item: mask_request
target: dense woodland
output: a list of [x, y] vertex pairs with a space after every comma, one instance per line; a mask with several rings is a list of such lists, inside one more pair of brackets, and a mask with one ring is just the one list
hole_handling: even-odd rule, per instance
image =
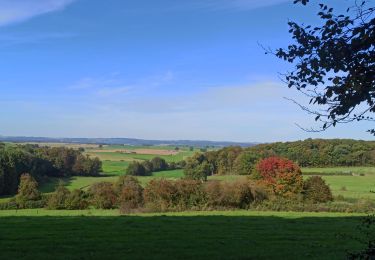
[[211, 175], [250, 175], [254, 172], [254, 168], [259, 159], [275, 156], [283, 157], [292, 160], [302, 167], [314, 167], [357, 166], [375, 166], [375, 142], [354, 140], [338, 139], [327, 140], [321, 139], [308, 139], [303, 141], [263, 144], [247, 148], [243, 148], [235, 146], [231, 147], [226, 147], [216, 151], [210, 151], [203, 154], [197, 154], [187, 160], [187, 164], [185, 168], [185, 173], [189, 176], [196, 176], [196, 179], [204, 179], [204, 176]]
[[30, 173], [35, 179], [39, 180], [46, 176], [63, 177], [76, 175], [87, 176], [94, 176], [99, 175], [102, 167], [102, 164], [100, 160], [96, 158], [92, 159], [82, 154], [82, 152], [77, 150], [60, 147], [48, 148], [50, 147], [40, 147], [36, 145], [10, 145], [0, 144], [0, 195], [15, 194], [18, 188], [20, 176], [24, 173]]
[[338, 166], [375, 166], [375, 142], [369, 141], [363, 141], [348, 139], [333, 139], [329, 140], [323, 139], [306, 139], [308, 140], [292, 142], [266, 144], [258, 145], [245, 150], [248, 151], [253, 151], [260, 154], [269, 155], [276, 155], [284, 157], [296, 162], [302, 167], [315, 167]]

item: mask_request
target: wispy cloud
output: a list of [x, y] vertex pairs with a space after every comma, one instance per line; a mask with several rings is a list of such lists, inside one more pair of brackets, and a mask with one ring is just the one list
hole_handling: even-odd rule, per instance
[[66, 88], [69, 90], [84, 91], [84, 92], [93, 94], [97, 97], [101, 98], [106, 97], [120, 97], [125, 94], [127, 94], [131, 91], [136, 90], [139, 92], [145, 91], [149, 91], [153, 88], [159, 87], [169, 83], [174, 80], [174, 75], [172, 71], [167, 71], [167, 72], [156, 75], [151, 76], [135, 82], [129, 82], [123, 78], [121, 74], [117, 73], [113, 73], [109, 75], [101, 77], [84, 77], [79, 80]]
[[0, 26], [2, 26], [17, 22], [25, 21], [39, 15], [64, 9], [68, 5], [76, 0], [0, 0]]

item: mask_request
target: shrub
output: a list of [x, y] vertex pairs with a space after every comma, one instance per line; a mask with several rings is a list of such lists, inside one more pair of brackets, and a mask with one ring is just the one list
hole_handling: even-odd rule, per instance
[[41, 200], [41, 193], [37, 190], [38, 184], [36, 181], [30, 174], [26, 173], [26, 174], [21, 175], [20, 182], [18, 189], [18, 192], [15, 198], [15, 201], [18, 206], [18, 208], [26, 208], [30, 207], [28, 205], [30, 201], [37, 201]]
[[130, 163], [126, 171], [126, 175], [137, 176], [145, 176], [149, 174], [149, 172], [146, 172], [146, 170], [144, 166], [140, 163], [135, 161], [131, 163]]
[[136, 178], [129, 176], [121, 177], [123, 176], [121, 176], [117, 185], [119, 192], [118, 205], [119, 203], [120, 211], [123, 213], [127, 213], [137, 208], [141, 208], [143, 205], [143, 189], [139, 182]]
[[291, 161], [287, 159], [278, 157], [270, 157], [265, 159], [260, 160], [256, 166], [256, 172], [260, 175], [261, 179], [261, 183], [265, 185], [269, 190], [272, 194], [279, 196], [288, 197], [292, 197], [301, 192], [303, 188], [303, 180], [301, 171], [299, 167]]
[[18, 209], [17, 202], [16, 204], [15, 200], [10, 200], [10, 201], [2, 203], [0, 203], [0, 210], [13, 210]]
[[315, 203], [322, 203], [330, 201], [334, 200], [333, 199], [333, 198], [330, 188], [320, 176], [312, 176], [307, 179], [304, 183], [303, 193], [305, 199], [311, 201]]
[[70, 194], [70, 191], [65, 187], [63, 182], [61, 180], [55, 190], [55, 191], [51, 196], [50, 194], [47, 204], [47, 208], [57, 210], [66, 208], [66, 206], [65, 204], [67, 199]]
[[249, 181], [240, 180], [235, 182], [222, 182], [216, 181], [210, 182], [205, 185], [205, 190], [207, 198], [207, 206], [215, 208], [247, 208], [254, 202], [261, 201], [267, 198], [266, 192], [250, 183]]
[[147, 185], [144, 191], [144, 198], [146, 206], [147, 207], [153, 210], [160, 211], [165, 211], [172, 208], [176, 200], [177, 192], [176, 188], [173, 184], [173, 182], [163, 179], [152, 179]]
[[65, 204], [65, 208], [69, 210], [80, 210], [87, 209], [89, 205], [86, 194], [84, 191], [77, 189], [75, 190], [74, 190], [66, 197]]
[[115, 184], [115, 186], [116, 192], [120, 193], [123, 187], [129, 185], [131, 183], [135, 184], [139, 184], [139, 180], [136, 177], [128, 175], [120, 175]]
[[194, 180], [179, 180], [173, 183], [176, 189], [176, 195], [174, 203], [174, 207], [179, 210], [195, 209], [196, 210], [201, 208], [204, 206], [206, 199], [205, 193], [203, 187], [202, 182]]
[[94, 207], [98, 208], [99, 209], [111, 209], [116, 207], [117, 197], [113, 186], [112, 183], [106, 182], [100, 182], [92, 185], [89, 190], [90, 200]]

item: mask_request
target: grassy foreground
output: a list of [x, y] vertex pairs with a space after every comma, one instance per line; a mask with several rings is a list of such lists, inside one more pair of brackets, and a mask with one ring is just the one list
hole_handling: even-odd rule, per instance
[[354, 234], [360, 217], [355, 215], [323, 213], [295, 213], [236, 211], [192, 212], [119, 216], [118, 210], [55, 211], [39, 210], [0, 211], [0, 259], [125, 259], [289, 259], [344, 259], [346, 249], [355, 249], [359, 246], [347, 237], [336, 237], [341, 233]]

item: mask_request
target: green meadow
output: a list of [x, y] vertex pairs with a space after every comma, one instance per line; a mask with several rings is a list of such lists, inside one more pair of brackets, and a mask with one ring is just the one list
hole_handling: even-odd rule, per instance
[[[55, 259], [163, 259], [167, 256], [173, 259], [210, 259], [214, 258], [239, 259], [340, 259], [346, 258], [346, 252], [360, 249], [361, 245], [351, 237], [359, 235], [358, 228], [362, 214], [327, 213], [247, 211], [242, 210], [228, 211], [145, 213], [121, 215], [119, 210], [59, 210], [34, 209], [30, 210], [8, 210], [0, 211], [0, 259], [44, 259], [50, 256]], [[103, 160], [103, 172], [101, 177], [89, 177], [75, 176], [68, 178], [49, 178], [40, 184], [39, 189], [45, 193], [52, 193], [61, 180], [69, 190], [80, 189], [86, 190], [96, 182], [104, 181], [114, 183], [120, 175], [124, 174], [129, 163], [134, 160], [149, 160], [158, 155], [147, 154], [123, 153], [124, 149], [128, 150], [147, 149], [172, 151], [173, 147], [146, 147], [103, 146], [102, 148], [92, 147], [85, 148], [85, 153], [91, 156], [97, 156]], [[330, 186], [335, 197], [342, 196], [345, 200], [375, 199], [375, 193], [369, 192], [375, 189], [375, 167], [339, 167], [335, 168], [303, 168], [304, 179], [314, 175], [321, 175]], [[175, 180], [184, 176], [183, 170], [152, 172], [152, 176], [138, 177], [143, 186], [153, 179], [160, 178]], [[172, 155], [159, 155], [170, 162], [181, 160], [194, 153], [186, 148]], [[224, 176], [209, 176], [208, 180], [234, 181], [248, 176], [226, 175]], [[0, 202], [6, 202], [11, 197], [2, 197]]]
[[177, 213], [143, 214], [120, 216], [117, 210], [52, 211], [38, 210], [0, 211], [0, 251], [3, 259], [44, 259], [49, 257], [56, 259], [165, 259], [167, 255], [169, 259], [222, 259], [259, 259], [345, 259], [346, 250], [358, 250], [361, 246], [349, 237], [358, 234], [357, 226], [360, 221], [360, 215], [325, 213], [258, 212], [244, 211], [184, 212]]

